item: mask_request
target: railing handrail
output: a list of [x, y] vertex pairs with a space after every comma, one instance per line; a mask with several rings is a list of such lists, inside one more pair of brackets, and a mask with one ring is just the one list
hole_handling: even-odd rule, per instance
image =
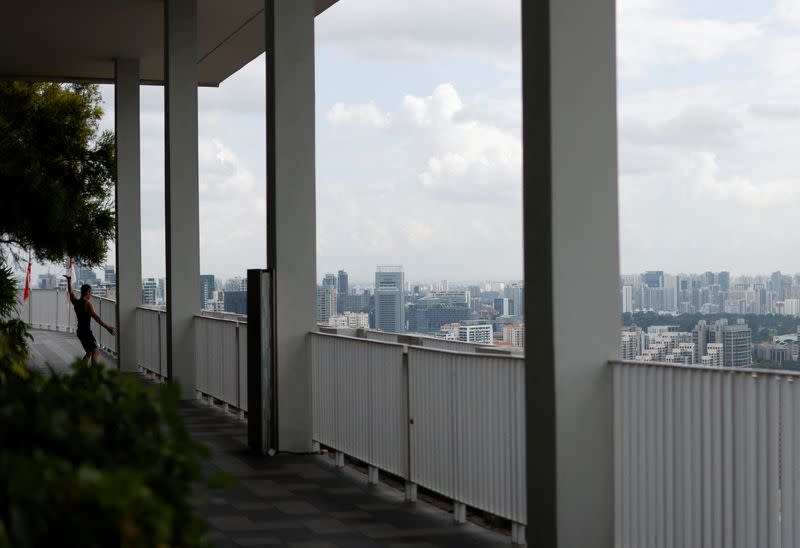
[[196, 318], [207, 320], [216, 321], [226, 322], [238, 324], [247, 324], [247, 317], [245, 316], [238, 318], [230, 318], [220, 317], [207, 315], [200, 313], [198, 313], [193, 316]]
[[460, 352], [452, 350], [435, 348], [412, 344], [372, 339], [355, 336], [330, 333], [315, 331], [310, 331], [309, 335], [324, 337], [331, 337], [375, 344], [413, 348], [413, 349], [455, 355], [460, 357], [464, 356], [482, 358], [495, 358], [519, 360], [525, 360], [524, 356], [509, 354], [503, 354], [468, 352]]
[[670, 362], [651, 361], [641, 360], [629, 360], [615, 359], [607, 361], [609, 365], [631, 365], [642, 366], [665, 367], [688, 370], [692, 370], [708, 372], [729, 373], [747, 374], [756, 376], [761, 375], [796, 377], [800, 377], [800, 372], [789, 370], [782, 370], [758, 368], [709, 366], [698, 364], [685, 364]]

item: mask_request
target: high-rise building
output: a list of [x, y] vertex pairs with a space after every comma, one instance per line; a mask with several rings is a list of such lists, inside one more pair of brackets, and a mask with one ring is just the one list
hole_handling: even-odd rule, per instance
[[331, 273], [327, 273], [324, 277], [322, 283], [322, 285], [337, 288], [337, 278], [335, 274]]
[[238, 292], [247, 291], [247, 277], [234, 277], [226, 280], [223, 287], [224, 291], [229, 292]]
[[633, 313], [633, 287], [630, 285], [625, 285], [622, 289], [622, 298], [621, 309], [622, 313]]
[[405, 331], [405, 307], [404, 274], [401, 266], [378, 266], [375, 275], [375, 325], [378, 330], [382, 331], [400, 333]]
[[359, 328], [363, 328], [365, 329], [369, 327], [369, 314], [357, 312], [347, 312], [342, 315], [331, 316], [329, 319], [328, 325], [332, 327]]
[[514, 315], [513, 300], [506, 298], [495, 298], [494, 301], [494, 308], [498, 315], [503, 316], [509, 316]]
[[718, 273], [718, 283], [721, 291], [726, 292], [730, 291], [730, 273], [726, 271], [722, 271]]
[[106, 264], [104, 270], [104, 279], [107, 284], [115, 285], [116, 281], [115, 265], [111, 264]]
[[199, 309], [201, 310], [205, 309], [207, 300], [211, 300], [213, 297], [213, 293], [216, 289], [215, 280], [215, 276], [210, 274], [202, 275], [201, 273], [200, 278]]
[[158, 291], [157, 295], [158, 303], [162, 304], [166, 303], [166, 278], [158, 278]]
[[142, 281], [142, 304], [149, 305], [154, 305], [158, 304], [157, 300], [158, 286], [158, 281], [154, 278], [147, 278]]
[[648, 271], [643, 275], [644, 286], [651, 288], [662, 288], [664, 285], [664, 271]]
[[512, 345], [510, 346], [524, 348], [525, 344], [525, 329], [524, 324], [507, 324], [503, 326], [503, 341]]
[[331, 317], [336, 315], [336, 301], [337, 295], [335, 285], [319, 285], [316, 292], [317, 312], [317, 324], [327, 325]]
[[724, 346], [723, 365], [726, 367], [750, 367], [752, 364], [752, 334], [751, 330], [744, 322], [744, 320], [739, 320], [737, 324], [731, 325], [725, 325], [722, 330], [722, 342]]
[[[514, 283], [509, 285], [505, 289], [505, 297], [509, 298], [512, 302], [514, 314], [521, 317], [524, 317], [524, 307], [525, 289], [523, 283]], [[478, 297], [475, 293], [474, 297]]]
[[493, 327], [489, 324], [470, 323], [468, 324], [461, 324], [459, 327], [459, 341], [489, 345], [493, 345]]
[[349, 291], [348, 275], [346, 271], [342, 270], [338, 270], [338, 291], [339, 295], [347, 295]]
[[621, 359], [626, 360], [631, 360], [635, 359], [642, 354], [645, 336], [641, 328], [637, 327], [623, 329], [621, 333], [620, 352]]
[[78, 286], [84, 284], [96, 285], [98, 281], [97, 276], [94, 270], [90, 268], [80, 265], [75, 265], [75, 273], [77, 280], [73, 280], [73, 286]]
[[224, 291], [224, 311], [232, 313], [246, 315], [247, 313], [247, 290], [243, 291]]

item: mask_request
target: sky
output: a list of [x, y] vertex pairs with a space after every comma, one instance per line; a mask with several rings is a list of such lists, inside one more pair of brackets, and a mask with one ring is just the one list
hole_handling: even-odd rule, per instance
[[[520, 41], [519, 0], [405, 0], [341, 0], [316, 19], [317, 277], [344, 268], [355, 281], [370, 282], [377, 264], [403, 264], [408, 280], [505, 280], [522, 278]], [[734, 273], [800, 272], [800, 256], [793, 248], [800, 226], [800, 193], [795, 134], [800, 127], [800, 0], [707, 0], [617, 0], [620, 242], [622, 272], [728, 270]], [[261, 56], [215, 89], [199, 90], [201, 270], [226, 278], [265, 263], [264, 60]], [[163, 96], [160, 87], [142, 88], [142, 145], [143, 275], [155, 277], [164, 273], [163, 132]], [[107, 128], [113, 123], [113, 88], [105, 86]]]

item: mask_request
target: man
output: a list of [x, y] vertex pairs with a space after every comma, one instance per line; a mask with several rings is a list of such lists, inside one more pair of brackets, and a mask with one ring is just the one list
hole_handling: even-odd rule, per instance
[[100, 354], [100, 348], [91, 330], [90, 324], [92, 318], [101, 326], [107, 330], [111, 335], [115, 335], [115, 329], [107, 324], [97, 315], [91, 302], [92, 290], [91, 286], [87, 284], [82, 285], [80, 291], [81, 295], [80, 298], [76, 298], [73, 293], [71, 280], [71, 276], [65, 275], [68, 287], [68, 294], [76, 314], [78, 323], [77, 331], [77, 335], [86, 353], [83, 359], [88, 362], [90, 358], [93, 365], [97, 365]]

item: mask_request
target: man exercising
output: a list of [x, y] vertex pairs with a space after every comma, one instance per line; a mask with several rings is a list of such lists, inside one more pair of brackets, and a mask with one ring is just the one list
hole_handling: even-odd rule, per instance
[[76, 298], [73, 293], [71, 280], [71, 276], [65, 275], [68, 287], [68, 294], [76, 314], [78, 324], [77, 331], [77, 335], [86, 353], [82, 360], [97, 365], [100, 354], [100, 348], [91, 330], [90, 324], [92, 318], [101, 326], [107, 330], [111, 335], [115, 335], [115, 329], [107, 324], [97, 315], [91, 302], [92, 290], [91, 286], [87, 284], [82, 285], [80, 291], [81, 295], [80, 298]]

